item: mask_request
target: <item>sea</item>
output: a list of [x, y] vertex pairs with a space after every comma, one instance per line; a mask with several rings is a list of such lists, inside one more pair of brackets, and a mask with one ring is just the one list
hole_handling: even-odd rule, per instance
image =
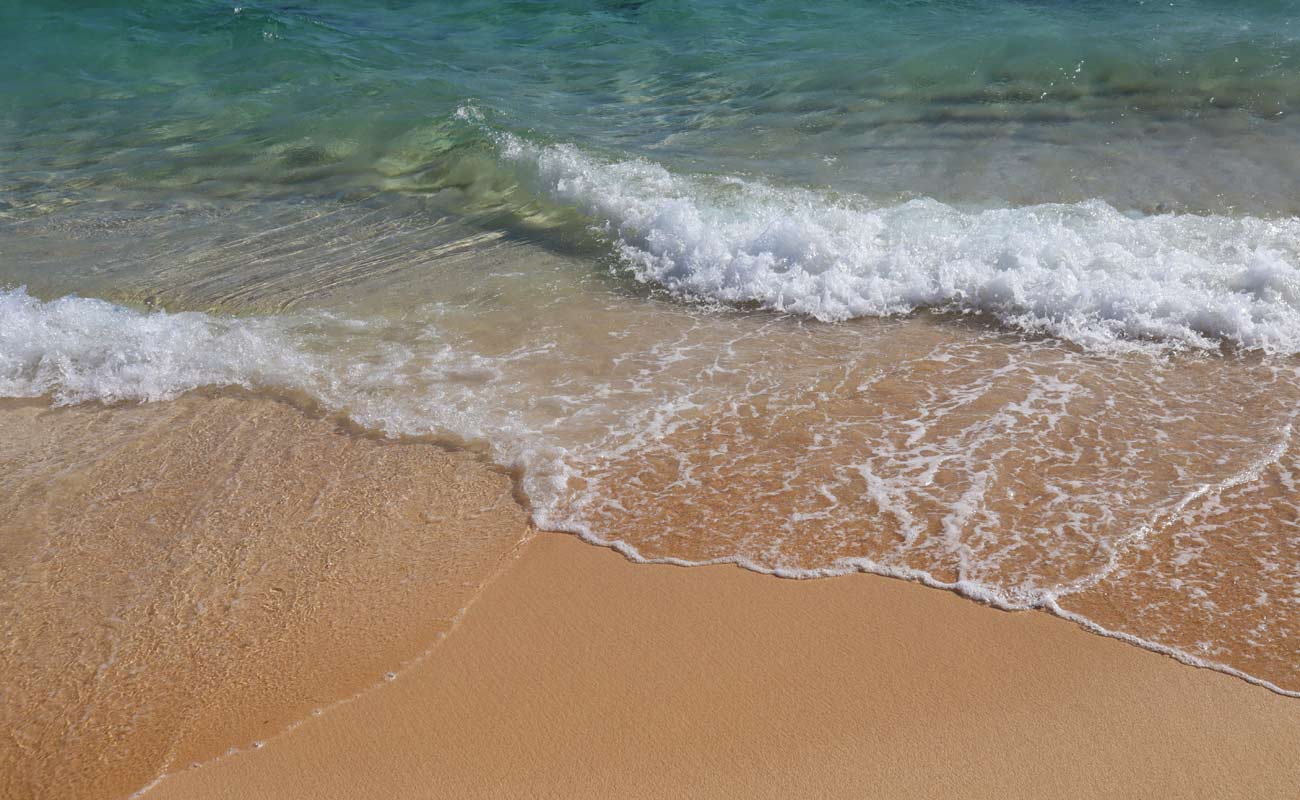
[[536, 528], [574, 533], [640, 561], [692, 564], [728, 562], [791, 579], [868, 572], [914, 580], [1004, 609], [1042, 609], [1096, 631], [1289, 694], [1300, 693], [1300, 126], [1300, 3], [1289, 0], [896, 0], [889, 2], [758, 0], [218, 2], [214, 0], [8, 1], [0, 3], [0, 398], [43, 398], [53, 405], [160, 403], [201, 388], [231, 387], [312, 404], [372, 435], [427, 438], [476, 452], [512, 473]]

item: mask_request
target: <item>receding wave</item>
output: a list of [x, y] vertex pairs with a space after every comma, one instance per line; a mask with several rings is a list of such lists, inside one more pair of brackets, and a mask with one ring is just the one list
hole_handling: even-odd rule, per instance
[[23, 398], [49, 397], [57, 404], [163, 401], [202, 387], [235, 387], [308, 397], [330, 411], [343, 413], [362, 426], [391, 435], [426, 435], [485, 446], [499, 463], [529, 469], [525, 487], [539, 497], [555, 494], [556, 450], [539, 439], [538, 425], [519, 420], [509, 404], [492, 401], [513, 396], [508, 368], [535, 356], [533, 347], [486, 356], [457, 347], [435, 325], [420, 329], [377, 318], [357, 319], [325, 313], [236, 317], [195, 312], [140, 311], [98, 299], [69, 296], [45, 302], [22, 289], [0, 290], [0, 397]]
[[543, 193], [588, 215], [612, 243], [637, 278], [685, 296], [732, 303], [757, 303], [767, 308], [828, 321], [903, 314], [922, 308], [988, 314], [1017, 329], [1057, 336], [1087, 347], [1116, 348], [1148, 339], [1203, 349], [1224, 344], [1273, 352], [1300, 353], [1300, 220], [1221, 216], [1129, 214], [1100, 201], [969, 210], [926, 199], [877, 208], [859, 197], [831, 196], [742, 178], [682, 175], [645, 160], [604, 161], [570, 145], [538, 145], [510, 134], [497, 134], [503, 158], [523, 166]]
[[[1095, 359], [1051, 339], [1022, 341], [1007, 334], [909, 319], [883, 325], [809, 328], [762, 315], [716, 315], [679, 306], [643, 303], [617, 327], [595, 320], [608, 339], [593, 338], [573, 320], [604, 313], [597, 304], [555, 310], [555, 325], [532, 326], [524, 343], [480, 348], [431, 316], [413, 328], [410, 316], [353, 318], [319, 312], [259, 317], [137, 311], [87, 297], [41, 301], [21, 289], [0, 292], [0, 397], [52, 397], [58, 402], [163, 400], [201, 386], [230, 385], [303, 394], [371, 429], [391, 434], [429, 434], [483, 442], [495, 461], [518, 468], [538, 526], [575, 531], [640, 559], [692, 563], [733, 561], [757, 570], [803, 576], [865, 571], [909, 577], [1009, 607], [1042, 606], [1096, 629], [1292, 692], [1294, 670], [1285, 651], [1286, 608], [1270, 602], [1237, 607], [1243, 580], [1261, 597], [1284, 597], [1295, 578], [1287, 552], [1265, 552], [1266, 570], [1220, 573], [1211, 558], [1189, 597], [1187, 554], [1211, 548], [1244, 552], [1257, 531], [1291, 524], [1290, 494], [1273, 490], [1293, 481], [1294, 372], [1270, 359], [1156, 358], [1140, 353]], [[1089, 598], [1136, 591], [1125, 615]], [[1174, 616], [1149, 610], [1148, 594], [1177, 595]], [[1188, 608], [1202, 608], [1213, 622], [1188, 627], [1179, 620]]]

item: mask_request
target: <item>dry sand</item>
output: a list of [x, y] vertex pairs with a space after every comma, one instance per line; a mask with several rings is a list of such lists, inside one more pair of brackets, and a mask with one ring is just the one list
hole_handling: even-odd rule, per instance
[[796, 583], [725, 567], [641, 566], [565, 535], [538, 533], [483, 590], [457, 627], [431, 655], [388, 683], [253, 750], [170, 776], [147, 795], [149, 800], [386, 798], [619, 797], [1029, 797], [1292, 798], [1300, 795], [1300, 703], [1219, 673], [1189, 667], [1041, 613], [1002, 613], [936, 590], [868, 575]]

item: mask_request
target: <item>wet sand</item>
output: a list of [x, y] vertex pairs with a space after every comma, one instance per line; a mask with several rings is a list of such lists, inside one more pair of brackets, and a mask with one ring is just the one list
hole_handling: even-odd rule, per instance
[[0, 797], [119, 798], [148, 785], [147, 798], [733, 797], [1290, 797], [1300, 793], [1300, 703], [1223, 674], [1189, 667], [1039, 612], [1006, 613], [915, 584], [862, 574], [807, 581], [784, 580], [729, 567], [641, 565], [565, 534], [531, 533], [508, 477], [478, 456], [425, 441], [380, 439], [282, 401], [235, 392], [199, 392], [160, 404], [51, 408], [38, 401], [0, 403], [0, 621], [3, 625]]
[[469, 453], [453, 453], [432, 443], [387, 441], [363, 435], [283, 402], [228, 393], [191, 395], [163, 404], [50, 408], [39, 402], [0, 401], [0, 731], [0, 798], [119, 798], [136, 791], [163, 771], [214, 758], [233, 746], [246, 747], [376, 682], [423, 652], [453, 626], [460, 610], [528, 532], [524, 513], [511, 497], [511, 479]]
[[1038, 612], [1001, 613], [944, 592], [866, 574], [814, 581], [781, 580], [728, 567], [641, 566], [562, 534], [538, 534], [481, 593], [454, 632], [427, 658], [392, 681], [254, 750], [168, 777], [146, 796], [153, 800], [221, 798], [650, 797], [1293, 797], [1300, 791], [1300, 703], [1219, 673], [1191, 668]]

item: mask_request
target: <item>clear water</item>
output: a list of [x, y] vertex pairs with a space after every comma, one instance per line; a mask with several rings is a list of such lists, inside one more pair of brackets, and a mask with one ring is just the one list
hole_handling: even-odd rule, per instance
[[380, 191], [426, 192], [451, 182], [451, 165], [488, 149], [481, 137], [446, 125], [455, 108], [471, 102], [497, 125], [541, 141], [564, 142], [618, 158], [642, 155], [677, 171], [741, 175], [886, 199], [923, 197], [982, 206], [1103, 199], [1124, 210], [1248, 211], [1271, 216], [1295, 210], [1292, 176], [1277, 171], [1296, 141], [1298, 27], [1295, 3], [1076, 3], [996, 2], [787, 3], [287, 3], [241, 6], [218, 2], [65, 4], [7, 2], [3, 10], [6, 186], [10, 214], [33, 213], [126, 190], [245, 197]]
[[1291, 691], [1300, 690], [1300, 536], [1294, 531], [1291, 428], [1300, 395], [1300, 68], [1300, 4], [1289, 2], [1000, 2], [790, 3], [3, 3], [0, 23], [0, 393], [66, 402], [164, 399], [198, 386], [236, 384], [305, 396], [384, 433], [429, 433], [470, 444], [519, 469], [536, 520], [652, 559], [737, 562], [780, 574], [819, 575], [862, 569], [912, 577], [1010, 607], [1043, 606], [1096, 628]]

